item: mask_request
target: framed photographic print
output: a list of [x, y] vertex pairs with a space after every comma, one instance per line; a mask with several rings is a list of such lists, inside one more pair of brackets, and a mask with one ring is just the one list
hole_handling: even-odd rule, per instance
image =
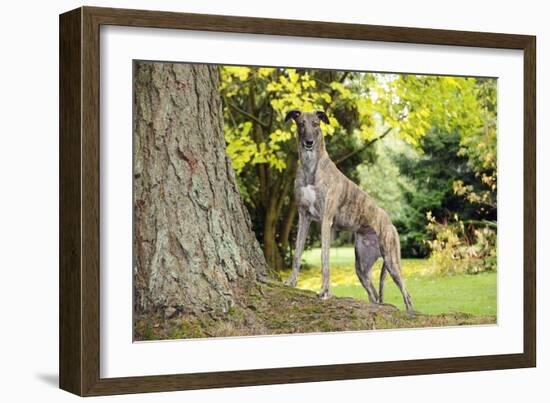
[[84, 7], [60, 15], [60, 388], [83, 396], [530, 367], [536, 365], [535, 282], [535, 36], [518, 35]]

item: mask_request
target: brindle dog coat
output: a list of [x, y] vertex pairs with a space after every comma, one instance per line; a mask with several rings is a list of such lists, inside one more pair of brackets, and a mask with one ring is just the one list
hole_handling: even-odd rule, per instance
[[[331, 228], [354, 231], [355, 236], [356, 272], [372, 303], [383, 303], [384, 276], [388, 272], [402, 293], [405, 305], [408, 311], [413, 311], [411, 298], [406, 289], [402, 278], [400, 264], [400, 244], [398, 234], [387, 213], [376, 205], [372, 198], [341, 172], [327, 154], [320, 123], [329, 123], [327, 115], [320, 111], [304, 113], [294, 110], [287, 114], [286, 121], [293, 118], [297, 125], [298, 148], [300, 163], [296, 176], [294, 188], [295, 201], [298, 205], [299, 219], [295, 253], [292, 274], [286, 283], [292, 286], [296, 285], [309, 224], [314, 220], [321, 223], [322, 260], [322, 287], [319, 296], [324, 299], [330, 296], [329, 256]], [[377, 294], [372, 281], [372, 266], [380, 255], [384, 261], [380, 282], [380, 295]]]

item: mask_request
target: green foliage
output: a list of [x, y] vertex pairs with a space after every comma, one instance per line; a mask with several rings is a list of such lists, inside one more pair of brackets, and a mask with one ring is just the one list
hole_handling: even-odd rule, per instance
[[455, 193], [465, 197], [470, 202], [484, 205], [483, 210], [496, 209], [497, 175], [497, 133], [496, 80], [490, 79], [479, 79], [476, 93], [479, 103], [481, 123], [473, 130], [465, 132], [461, 139], [461, 147], [459, 154], [467, 157], [471, 166], [475, 170], [478, 181], [483, 187], [480, 189], [458, 180], [453, 184]]
[[399, 168], [401, 183], [405, 177], [412, 183], [408, 186], [400, 186], [404, 199], [401, 214], [394, 220], [401, 236], [401, 243], [403, 256], [412, 257], [426, 257], [429, 253], [429, 245], [425, 242], [432, 239], [433, 234], [426, 229], [426, 213], [430, 212], [435, 219], [440, 222], [447, 222], [455, 215], [464, 220], [496, 220], [496, 209], [488, 209], [483, 205], [469, 201], [455, 191], [455, 186], [458, 181], [476, 190], [480, 190], [482, 185], [467, 157], [460, 154], [461, 146], [461, 139], [459, 133], [455, 131], [449, 133], [434, 127], [425, 135], [420, 144], [422, 153], [412, 149], [408, 152], [398, 151], [393, 153], [393, 159]]
[[428, 242], [434, 236], [426, 227], [426, 213], [430, 212], [437, 222], [446, 223], [455, 215], [464, 220], [496, 220], [496, 79], [472, 78], [430, 77], [428, 92], [442, 94], [439, 100], [431, 98], [436, 104], [433, 110], [432, 126], [425, 134], [416, 148], [407, 154], [401, 151], [394, 153], [394, 162], [398, 165], [401, 176], [405, 176], [413, 182], [413, 186], [401, 187], [406, 199], [401, 213], [395, 220], [400, 233], [403, 255], [417, 257], [427, 256], [430, 251]]
[[[427, 227], [432, 239], [426, 239], [426, 244], [430, 247], [433, 261], [440, 272], [465, 272], [472, 273], [496, 269], [496, 220], [497, 216], [496, 193], [497, 174], [496, 167], [496, 79], [477, 79], [473, 94], [476, 98], [478, 111], [476, 120], [472, 121], [470, 127], [457, 130], [458, 138], [450, 149], [447, 144], [443, 151], [456, 162], [461, 161], [459, 169], [450, 176], [453, 184], [446, 183], [446, 195], [441, 204], [448, 211], [444, 212], [427, 205], [429, 223]], [[439, 161], [443, 158], [435, 156], [431, 161]], [[445, 172], [445, 167], [439, 167], [438, 172]], [[451, 167], [452, 163], [448, 160], [443, 162]], [[462, 219], [469, 223], [465, 228]]]

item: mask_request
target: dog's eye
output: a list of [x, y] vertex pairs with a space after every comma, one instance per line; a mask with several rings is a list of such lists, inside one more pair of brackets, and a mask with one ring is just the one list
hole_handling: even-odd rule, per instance
[[299, 128], [304, 128], [305, 126], [306, 125], [302, 122], [301, 121], [298, 125]]

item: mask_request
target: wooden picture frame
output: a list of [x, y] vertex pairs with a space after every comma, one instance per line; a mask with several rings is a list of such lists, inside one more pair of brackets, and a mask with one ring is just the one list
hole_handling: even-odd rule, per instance
[[[536, 42], [534, 36], [320, 22], [287, 20], [87, 7], [82, 7], [60, 15], [60, 306], [60, 388], [84, 396], [304, 382], [532, 367], [536, 365], [536, 151], [535, 145], [536, 77]], [[523, 353], [496, 355], [281, 368], [117, 378], [100, 378], [99, 256], [100, 234], [99, 110], [100, 30], [101, 25], [109, 25], [294, 36], [508, 49], [523, 50], [524, 56], [524, 226]]]

